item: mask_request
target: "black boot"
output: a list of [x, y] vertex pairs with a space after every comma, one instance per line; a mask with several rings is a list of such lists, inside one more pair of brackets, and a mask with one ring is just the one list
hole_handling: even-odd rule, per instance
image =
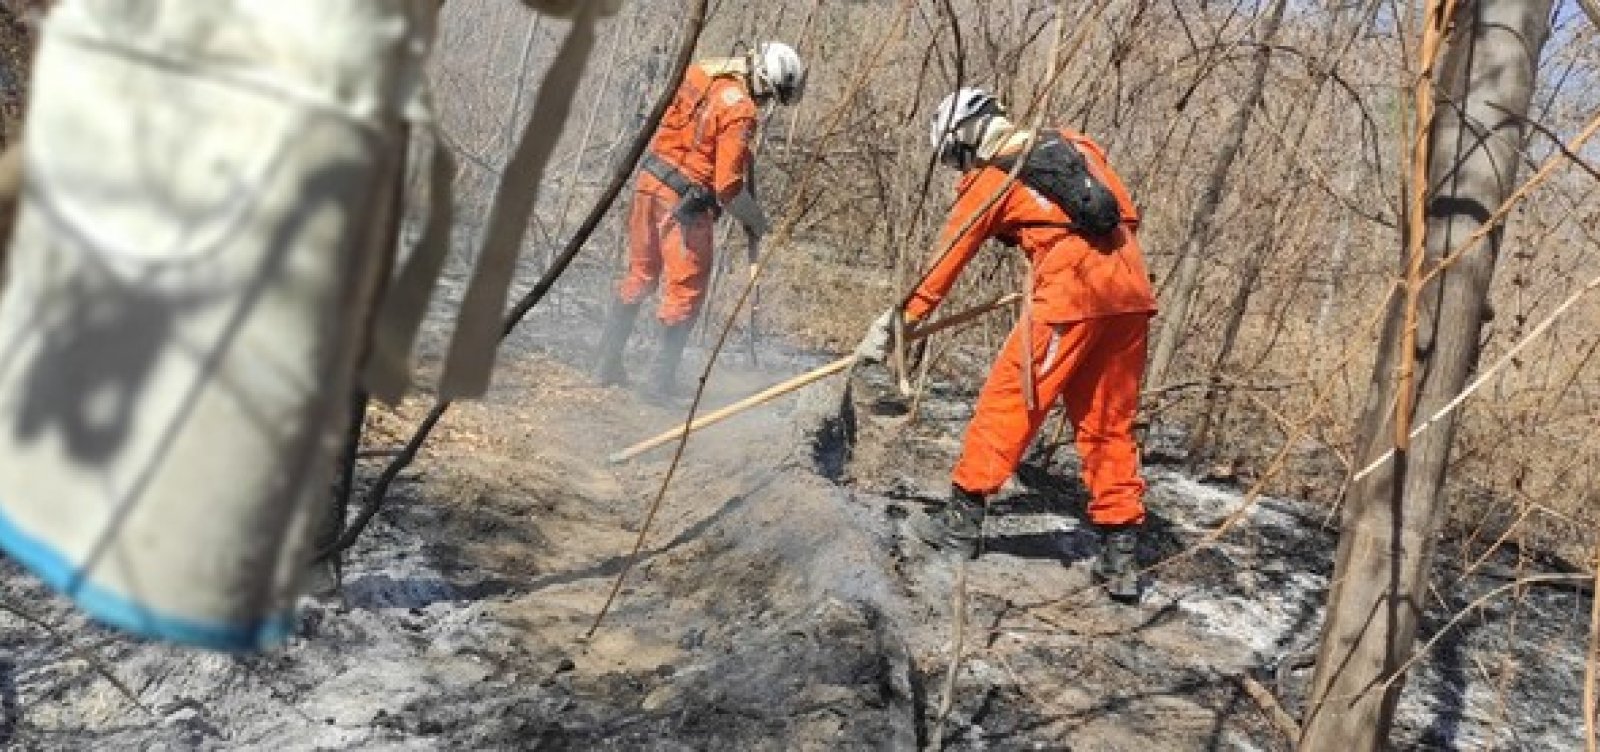
[[663, 331], [661, 345], [645, 396], [651, 401], [660, 404], [668, 403], [676, 396], [677, 386], [677, 371], [694, 322], [690, 320], [666, 326]]
[[1140, 525], [1101, 526], [1101, 552], [1093, 567], [1094, 576], [1103, 583], [1108, 594], [1113, 600], [1127, 604], [1137, 603], [1142, 595], [1139, 577], [1139, 566], [1137, 553]]
[[620, 301], [613, 302], [607, 318], [598, 350], [595, 372], [595, 379], [600, 386], [622, 385], [627, 383], [627, 377], [623, 367], [623, 358], [627, 342], [631, 335], [636, 317], [640, 307], [639, 303], [628, 304]]
[[967, 558], [975, 558], [978, 553], [978, 544], [986, 509], [984, 496], [966, 491], [958, 486], [952, 486], [951, 498], [941, 510], [932, 514], [918, 513], [912, 516], [909, 523], [911, 530], [923, 541], [934, 548], [953, 551]]

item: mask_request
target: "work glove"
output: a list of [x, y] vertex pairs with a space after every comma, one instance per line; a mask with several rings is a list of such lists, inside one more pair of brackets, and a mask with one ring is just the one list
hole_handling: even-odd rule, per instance
[[903, 328], [902, 318], [903, 314], [899, 308], [891, 308], [879, 316], [871, 325], [855, 350], [855, 356], [861, 360], [871, 363], [880, 363], [887, 359], [893, 345], [894, 334], [897, 328]]
[[674, 217], [680, 226], [688, 226], [708, 216], [713, 220], [717, 219], [721, 214], [715, 193], [703, 187], [695, 186], [682, 195], [673, 212]]

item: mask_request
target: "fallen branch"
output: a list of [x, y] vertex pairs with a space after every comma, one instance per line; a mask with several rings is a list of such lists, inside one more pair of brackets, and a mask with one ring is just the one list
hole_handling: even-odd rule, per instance
[[118, 677], [111, 667], [99, 656], [87, 649], [77, 645], [56, 627], [38, 616], [21, 607], [6, 601], [0, 600], [0, 609], [42, 629], [53, 639], [63, 645], [77, 657], [85, 661], [91, 669], [107, 680], [124, 699], [151, 718], [160, 718], [159, 714], [143, 703], [132, 689]]
[[1268, 717], [1275, 727], [1291, 741], [1297, 741], [1300, 737], [1300, 728], [1298, 723], [1282, 706], [1273, 693], [1247, 673], [1239, 677], [1240, 684], [1243, 689]]
[[1302, 381], [1258, 384], [1231, 380], [1224, 377], [1200, 379], [1147, 388], [1140, 393], [1141, 398], [1157, 397], [1174, 392], [1203, 388], [1209, 388], [1222, 391], [1263, 392], [1279, 392], [1303, 386], [1308, 382]]

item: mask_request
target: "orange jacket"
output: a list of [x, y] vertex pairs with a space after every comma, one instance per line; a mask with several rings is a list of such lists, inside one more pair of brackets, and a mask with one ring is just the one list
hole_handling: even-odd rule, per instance
[[[690, 180], [714, 189], [720, 204], [730, 202], [743, 188], [747, 167], [751, 158], [751, 138], [757, 118], [757, 109], [742, 80], [736, 76], [709, 77], [702, 67], [696, 65], [689, 68], [672, 104], [664, 115], [650, 148], [656, 155], [676, 167]], [[651, 184], [670, 193], [669, 189], [652, 179]]]
[[1038, 323], [1066, 323], [1126, 313], [1155, 313], [1157, 305], [1136, 235], [1139, 216], [1121, 180], [1110, 167], [1102, 150], [1085, 136], [1062, 129], [1062, 136], [1081, 150], [1094, 174], [1114, 193], [1122, 209], [1123, 224], [1114, 234], [1102, 239], [1091, 238], [1062, 226], [1028, 226], [1036, 223], [1067, 224], [1068, 216], [1058, 205], [1018, 181], [952, 245], [951, 240], [1006, 182], [1008, 171], [986, 166], [969, 170], [957, 184], [957, 200], [948, 217], [936, 248], [950, 250], [924, 278], [905, 306], [905, 314], [910, 321], [922, 319], [942, 302], [961, 272], [987, 239], [998, 238], [1018, 245], [1027, 255], [1033, 270], [1032, 315]]

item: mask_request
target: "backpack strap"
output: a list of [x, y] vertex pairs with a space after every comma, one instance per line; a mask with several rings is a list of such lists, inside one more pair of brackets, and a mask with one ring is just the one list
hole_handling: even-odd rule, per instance
[[[1023, 184], [1049, 199], [1066, 213], [1069, 221], [1065, 223], [1047, 222], [1024, 223], [1023, 227], [1062, 227], [1093, 237], [1105, 237], [1122, 225], [1121, 209], [1114, 194], [1095, 173], [1077, 145], [1067, 140], [1059, 132], [1051, 130], [1040, 134], [1017, 177]], [[1008, 171], [1015, 167], [1019, 155], [1001, 155], [990, 161], [990, 166]]]

